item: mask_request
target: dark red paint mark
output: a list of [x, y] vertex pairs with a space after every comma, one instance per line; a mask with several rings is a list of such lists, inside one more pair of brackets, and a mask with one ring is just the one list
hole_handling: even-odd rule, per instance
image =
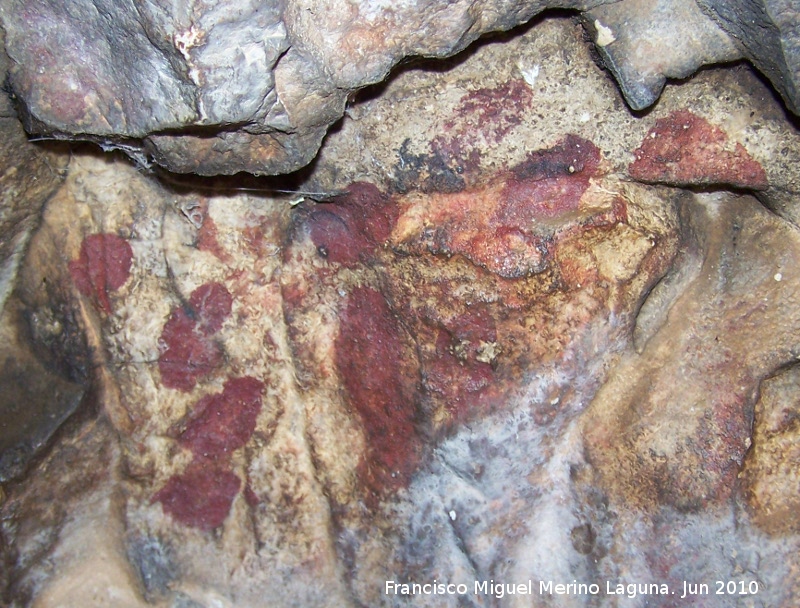
[[225, 384], [222, 392], [201, 398], [192, 409], [191, 420], [179, 436], [179, 442], [190, 449], [195, 455], [210, 458], [215, 458], [227, 455], [245, 445], [253, 433], [262, 404], [263, 383], [251, 377], [229, 379]]
[[503, 176], [480, 189], [444, 196], [431, 207], [431, 224], [436, 228], [423, 238], [429, 251], [436, 254], [460, 254], [480, 266], [504, 278], [518, 278], [540, 272], [546, 268], [555, 236], [569, 227], [589, 218], [582, 218], [579, 212], [581, 198], [599, 169], [601, 153], [593, 143], [574, 135], [568, 135], [554, 147], [530, 153], [527, 160]]
[[464, 305], [458, 298], [452, 298], [452, 285], [445, 284], [433, 289], [426, 289], [422, 297], [430, 303], [430, 307], [421, 312], [404, 311], [404, 316], [419, 316], [421, 323], [414, 326], [414, 333], [417, 344], [430, 346], [421, 348], [422, 366], [421, 372], [422, 386], [433, 401], [442, 404], [448, 415], [445, 428], [464, 421], [480, 412], [485, 412], [492, 404], [496, 395], [493, 385], [497, 378], [495, 373], [498, 336], [495, 316], [497, 312], [495, 305], [479, 304]]
[[163, 329], [161, 339], [167, 348], [159, 357], [159, 368], [164, 386], [188, 392], [194, 387], [198, 379], [208, 376], [212, 371], [220, 366], [223, 360], [223, 353], [221, 347], [208, 337], [197, 331], [197, 323], [182, 309], [177, 309], [172, 314]]
[[124, 239], [114, 234], [103, 233], [88, 236], [82, 241], [79, 257], [69, 263], [70, 273], [77, 288], [83, 295], [93, 298], [100, 309], [109, 314], [111, 313], [111, 305], [107, 294], [118, 289], [129, 279], [133, 253], [130, 244]]
[[[522, 80], [514, 79], [495, 87], [478, 89], [463, 96], [456, 111], [456, 117], [462, 122], [471, 120], [474, 130], [484, 132], [491, 143], [497, 143], [514, 127], [522, 122], [521, 116], [531, 105], [533, 98], [533, 90]], [[450, 131], [456, 126], [457, 120], [453, 119], [445, 123], [445, 130]]]
[[358, 232], [352, 220], [350, 211], [343, 209], [331, 209], [323, 208], [314, 211], [309, 218], [310, 234], [319, 254], [330, 261], [349, 266], [356, 264], [361, 258], [361, 256], [372, 249], [366, 238]]
[[243, 493], [245, 500], [250, 507], [255, 507], [260, 504], [261, 500], [248, 483], [245, 487], [244, 493]]
[[629, 167], [629, 173], [633, 178], [648, 182], [655, 182], [682, 185], [727, 184], [737, 187], [760, 190], [768, 187], [768, 179], [762, 166], [752, 158], [739, 142], [732, 147], [728, 143], [728, 136], [723, 130], [687, 110], [678, 110], [657, 121], [634, 154], [636, 159]]
[[201, 286], [192, 293], [186, 305], [173, 310], [162, 331], [161, 339], [164, 349], [159, 359], [159, 368], [164, 386], [184, 391], [190, 391], [199, 379], [207, 376], [223, 363], [223, 351], [220, 345], [212, 339], [230, 313], [232, 305], [232, 297], [226, 288], [218, 283], [209, 283]]
[[330, 261], [349, 266], [369, 259], [376, 249], [386, 241], [397, 219], [398, 211], [386, 195], [380, 192], [374, 185], [366, 183], [355, 183], [349, 187], [346, 193], [332, 202], [316, 206], [307, 219], [311, 238], [320, 255]]
[[400, 327], [386, 301], [380, 293], [370, 288], [358, 287], [351, 293], [340, 315], [340, 331], [335, 343], [337, 365], [351, 402], [361, 419], [368, 446], [361, 473], [367, 486], [376, 494], [387, 488], [396, 488], [406, 484], [418, 463], [421, 443], [414, 424], [416, 411], [413, 392], [403, 371], [403, 346]]
[[233, 500], [239, 491], [242, 481], [223, 464], [204, 459], [195, 459], [181, 474], [173, 475], [162, 488], [154, 495], [153, 500], [161, 503], [164, 511], [185, 525], [208, 531], [218, 527], [223, 524], [229, 513]]
[[580, 199], [588, 187], [590, 178], [597, 174], [600, 158], [599, 149], [591, 142], [575, 135], [567, 135], [565, 139], [551, 148], [530, 153], [525, 161], [513, 169], [504, 187], [502, 203], [498, 211], [497, 221], [505, 225], [526, 226], [538, 219], [555, 217], [578, 209]]

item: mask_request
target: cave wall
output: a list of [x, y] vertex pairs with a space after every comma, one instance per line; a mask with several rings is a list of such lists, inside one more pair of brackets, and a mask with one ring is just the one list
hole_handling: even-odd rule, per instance
[[[6, 409], [49, 424], [13, 425], [14, 461], [3, 461], [0, 524], [3, 602], [13, 606], [263, 606], [403, 606], [642, 605], [789, 606], [800, 591], [796, 363], [800, 350], [797, 202], [800, 140], [789, 109], [747, 63], [706, 70], [683, 82], [641, 78], [658, 103], [638, 114], [627, 79], [647, 68], [638, 64], [613, 81], [595, 59], [600, 33], [639, 49], [636, 37], [612, 26], [623, 1], [576, 16], [557, 14], [472, 46], [451, 60], [410, 63], [340, 107], [345, 117], [325, 138], [310, 168], [285, 178], [201, 178], [159, 172], [130, 140], [151, 135], [126, 133], [124, 143], [137, 162], [81, 144], [28, 143], [9, 109], [9, 147], [4, 157], [3, 247], [20, 239], [6, 279], [3, 320], [9, 339], [1, 391]], [[702, 17], [702, 31], [721, 42], [713, 62], [745, 54], [710, 5], [636, 3], [646, 11], [682, 10]], [[387, 594], [386, 582], [426, 582], [467, 584], [468, 594]], [[214, 130], [180, 137], [182, 170], [199, 168], [192, 137], [216, 147]], [[602, 592], [564, 595], [541, 593], [538, 581], [597, 583]], [[475, 591], [474, 582], [521, 583], [534, 582], [531, 596]], [[252, 169], [223, 145], [214, 172]], [[33, 116], [12, 63], [11, 82], [30, 129]], [[710, 585], [710, 597], [680, 599], [685, 581]], [[748, 595], [713, 596], [716, 580], [732, 581]], [[654, 583], [659, 593], [627, 598], [629, 583]], [[695, 58], [661, 76], [683, 77], [702, 63]], [[542, 9], [533, 3], [512, 17], [519, 22]], [[95, 98], [86, 106], [100, 115], [108, 110]], [[264, 10], [258, 32], [278, 17]], [[4, 7], [4, 25], [20, 18]], [[55, 414], [27, 407], [40, 402]]]

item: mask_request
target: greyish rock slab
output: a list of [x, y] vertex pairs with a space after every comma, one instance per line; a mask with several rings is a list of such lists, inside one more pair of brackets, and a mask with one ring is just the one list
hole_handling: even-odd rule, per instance
[[798, 12], [788, 0], [717, 2], [709, 0], [536, 0], [428, 1], [391, 3], [374, 0], [344, 3], [327, 0], [291, 0], [284, 3], [214, 0], [183, 3], [83, 0], [65, 3], [54, 0], [3, 0], [0, 4], [0, 21], [7, 32], [6, 51], [11, 60], [9, 83], [20, 104], [27, 130], [34, 135], [70, 139], [89, 139], [109, 148], [121, 148], [146, 167], [154, 163], [175, 172], [211, 175], [247, 172], [258, 175], [289, 173], [311, 163], [331, 126], [341, 119], [354, 92], [384, 79], [397, 64], [410, 57], [451, 57], [485, 33], [508, 30], [551, 8], [579, 11], [599, 51], [633, 109], [647, 108], [657, 99], [667, 79], [686, 77], [703, 65], [749, 58], [774, 84], [791, 110], [797, 112], [800, 51], [797, 35]]
[[[23, 105], [26, 126], [32, 133], [68, 138], [87, 138], [126, 150], [146, 164], [150, 156], [169, 170], [207, 174], [230, 174], [243, 171], [259, 174], [286, 173], [306, 165], [313, 158], [328, 127], [342, 116], [349, 94], [363, 86], [382, 80], [393, 66], [405, 57], [418, 55], [446, 57], [461, 50], [485, 32], [510, 29], [554, 4], [544, 1], [385, 3], [379, 2], [339, 3], [326, 0], [279, 2], [191, 2], [187, 3], [86, 1], [64, 3], [53, 0], [8, 0], [0, 5], [0, 18], [7, 33], [6, 50], [12, 61], [10, 83]], [[603, 0], [564, 0], [557, 6], [583, 10]]]

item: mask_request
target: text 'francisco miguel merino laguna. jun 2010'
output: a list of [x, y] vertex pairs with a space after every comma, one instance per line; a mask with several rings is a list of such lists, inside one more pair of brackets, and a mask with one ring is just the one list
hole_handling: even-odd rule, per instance
[[491, 580], [475, 581], [471, 583], [447, 583], [435, 580], [427, 583], [403, 583], [395, 581], [385, 581], [384, 593], [388, 596], [438, 596], [457, 595], [493, 596], [499, 599], [510, 595], [570, 596], [591, 595], [624, 596], [630, 598], [648, 595], [674, 596], [681, 599], [697, 596], [714, 595], [756, 595], [760, 589], [757, 581], [715, 581], [707, 583], [684, 581], [671, 585], [661, 582], [641, 582], [607, 581], [585, 583], [574, 580], [568, 583], [541, 580], [537, 581], [529, 580], [523, 583], [504, 583]]

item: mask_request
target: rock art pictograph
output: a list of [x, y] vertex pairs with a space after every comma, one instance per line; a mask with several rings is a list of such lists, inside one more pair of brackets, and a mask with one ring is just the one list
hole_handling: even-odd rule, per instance
[[[0, 384], [0, 604], [12, 606], [259, 606], [340, 607], [377, 606], [791, 606], [800, 592], [797, 446], [800, 264], [800, 136], [793, 121], [791, 79], [777, 77], [792, 62], [791, 10], [749, 3], [776, 27], [763, 35], [784, 41], [782, 56], [742, 34], [741, 3], [581, 2], [506, 35], [483, 40], [452, 59], [399, 65], [387, 81], [351, 96], [409, 55], [450, 56], [484, 32], [523, 23], [546, 7], [542, 2], [489, 10], [488, 4], [330, 3], [176, 6], [42, 2], [0, 2], [14, 91], [27, 127], [64, 138], [77, 133], [140, 159], [76, 143], [28, 142], [8, 103], [0, 115], [13, 139], [0, 143], [1, 333]], [[308, 169], [284, 178], [243, 175], [209, 178], [166, 174], [151, 164], [204, 173], [278, 173], [306, 164], [341, 114]], [[708, 69], [680, 82], [667, 82], [721, 58], [747, 57], [776, 83], [787, 107], [746, 63]], [[663, 17], [670, 8], [687, 16], [680, 48]], [[621, 89], [597, 62], [596, 45], [621, 82]], [[35, 49], [46, 68], [41, 75], [23, 58]], [[630, 109], [648, 96], [660, 99], [648, 113]], [[663, 16], [647, 34], [641, 27], [652, 13]], [[39, 28], [23, 41], [25, 19]], [[645, 41], [664, 52], [638, 53]], [[55, 94], [71, 78], [71, 94]]]

